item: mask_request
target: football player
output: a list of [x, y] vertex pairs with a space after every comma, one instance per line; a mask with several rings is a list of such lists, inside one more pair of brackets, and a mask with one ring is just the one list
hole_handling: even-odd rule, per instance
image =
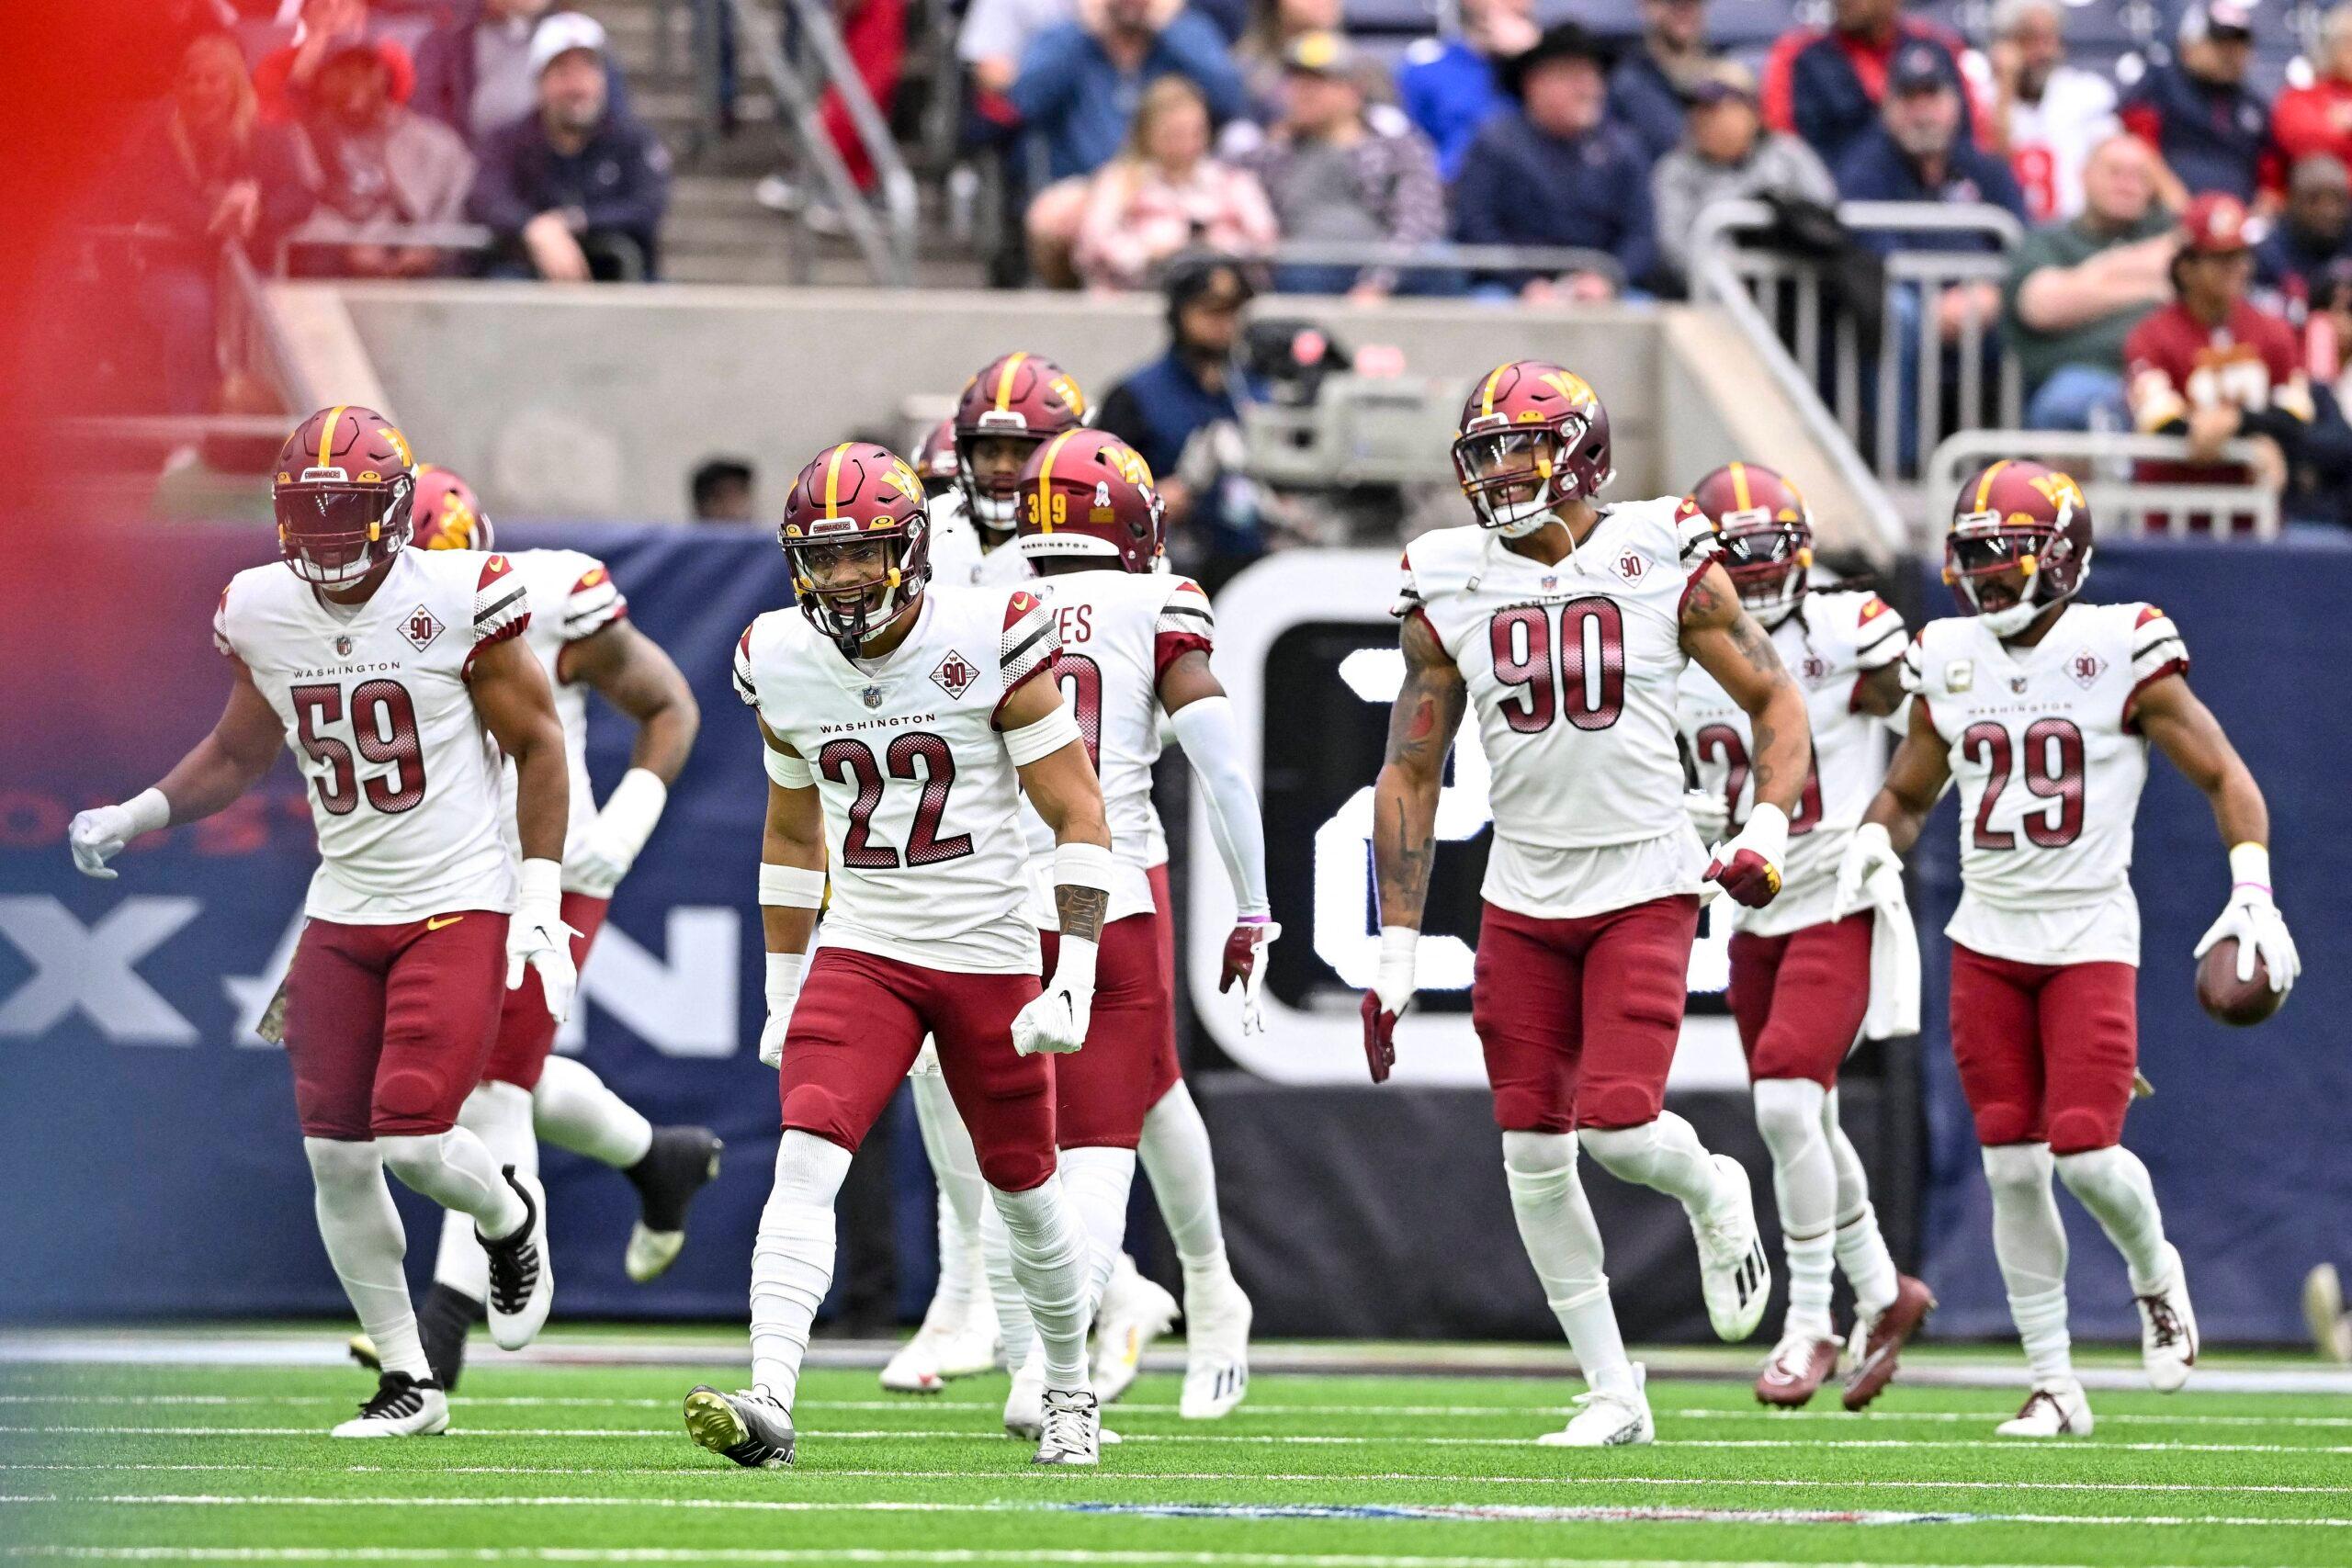
[[[1013, 491], [1025, 462], [1049, 437], [1081, 424], [1087, 407], [1081, 389], [1058, 366], [1037, 355], [1013, 352], [990, 362], [967, 381], [953, 415], [923, 443], [916, 466], [926, 488], [931, 572], [940, 585], [1012, 585], [1033, 575], [1024, 558], [1010, 544], [1014, 533]], [[936, 1393], [953, 1378], [989, 1371], [995, 1366], [1001, 1339], [979, 1242], [986, 1194], [968, 1134], [957, 1120], [933, 1050], [926, 1045], [910, 1076], [917, 1119], [938, 1190], [939, 1280], [919, 1331], [888, 1361], [879, 1378], [884, 1388], [900, 1393]], [[943, 469], [952, 484], [941, 491]]]
[[[1039, 1054], [1077, 1051], [1088, 1032], [1105, 908], [1116, 878], [1101, 795], [1078, 722], [1049, 676], [1059, 640], [1051, 612], [1024, 590], [928, 588], [928, 535], [921, 481], [905, 461], [876, 445], [842, 444], [811, 461], [796, 479], [780, 532], [800, 604], [760, 616], [738, 645], [735, 681], [759, 719], [771, 781], [760, 890], [767, 942], [769, 1014], [761, 1055], [779, 1066], [783, 1127], [775, 1183], [755, 1239], [751, 1295], [753, 1386], [732, 1396], [699, 1387], [686, 1400], [686, 1425], [696, 1441], [749, 1467], [791, 1462], [791, 1408], [809, 1325], [832, 1276], [835, 1197], [854, 1150], [930, 1035], [981, 1174], [1010, 1235], [1012, 1265], [1042, 1344], [1046, 1375], [1039, 1463], [1094, 1464], [1100, 1419], [1087, 1369], [1087, 1239], [1055, 1176], [1053, 1067]], [[1023, 792], [1057, 835], [1055, 892], [1061, 934], [1053, 975], [1041, 990], [1038, 935], [1025, 914], [1028, 859], [1018, 812]], [[822, 948], [808, 953], [830, 866], [831, 892]]]
[[[628, 621], [627, 602], [602, 562], [577, 551], [540, 547], [504, 555], [538, 610], [522, 638], [548, 678], [564, 736], [571, 809], [565, 850], [561, 908], [574, 965], [583, 967], [616, 887], [650, 836], [697, 731], [700, 714], [689, 685], [664, 651]], [[622, 1171], [637, 1190], [641, 1211], [624, 1252], [628, 1277], [643, 1283], [664, 1272], [682, 1251], [686, 1204], [717, 1172], [721, 1143], [707, 1127], [654, 1127], [580, 1060], [552, 1055], [556, 1023], [529, 978], [507, 996], [489, 1066], [458, 1117], [502, 1162], [536, 1173], [540, 1138]], [[481, 1316], [483, 1255], [463, 1223], [445, 1221], [433, 1285], [418, 1313], [424, 1351], [444, 1391], [456, 1391], [469, 1325]], [[465, 480], [447, 468], [425, 464], [418, 468], [413, 543], [425, 550], [495, 548], [493, 526]], [[632, 764], [598, 811], [586, 769], [586, 699], [592, 688], [638, 726]], [[361, 1335], [352, 1348], [364, 1363], [371, 1351]], [[510, 811], [514, 774], [504, 774]]]
[[[1163, 570], [1161, 505], [1141, 456], [1109, 434], [1073, 428], [1040, 446], [1019, 479], [1018, 548], [1042, 573], [1036, 591], [1054, 613], [1061, 644], [1055, 672], [1101, 777], [1115, 860], [1088, 1048], [1057, 1065], [1057, 1129], [1064, 1180], [1092, 1242], [1091, 1286], [1099, 1301], [1127, 1262], [1122, 1248], [1138, 1148], [1184, 1268], [1190, 1355], [1179, 1413], [1195, 1420], [1227, 1415], [1245, 1395], [1250, 1307], [1227, 1263], [1206, 1130], [1183, 1082], [1175, 1050], [1173, 921], [1165, 837], [1150, 797], [1164, 719], [1192, 762], [1208, 802], [1212, 832], [1234, 886], [1238, 920], [1225, 945], [1221, 988], [1242, 986], [1245, 1030], [1256, 1031], [1264, 949], [1281, 931], [1269, 917], [1261, 811], [1244, 772], [1230, 703], [1209, 667], [1215, 618], [1198, 585]], [[1134, 1382], [1142, 1345], [1170, 1325], [1175, 1303], [1159, 1286], [1137, 1277], [1123, 1285], [1130, 1303], [1159, 1297], [1157, 1312], [1102, 1305], [1094, 1389], [1106, 1403]], [[1035, 1428], [1043, 1385], [995, 1224], [983, 1227], [1013, 1384], [1004, 1419], [1016, 1433]], [[1035, 822], [1028, 832], [1035, 872], [1050, 875], [1052, 837]], [[1050, 934], [1053, 916], [1039, 908], [1040, 925]]]
[[[552, 1292], [542, 1190], [530, 1171], [502, 1165], [457, 1116], [492, 1050], [503, 998], [535, 972], [551, 1022], [565, 1016], [576, 981], [560, 907], [560, 863], [569, 807], [564, 739], [546, 678], [522, 640], [533, 605], [514, 566], [494, 553], [411, 550], [415, 471], [406, 439], [379, 412], [340, 404], [306, 418], [280, 451], [273, 493], [282, 564], [242, 570], [221, 594], [213, 634], [233, 673], [229, 702], [211, 733], [155, 786], [125, 803], [80, 813], [69, 834], [77, 866], [97, 877], [130, 837], [220, 812], [266, 773], [281, 742], [292, 749], [306, 781], [322, 854], [287, 985], [284, 1035], [325, 1249], [382, 1366], [378, 1391], [334, 1436], [369, 1438], [445, 1431], [448, 1404], [424, 1353], [402, 1269], [405, 1238], [383, 1172], [469, 1219], [486, 1255], [485, 1301], [494, 1340], [507, 1349], [526, 1345], [548, 1317]], [[514, 760], [520, 865], [500, 827], [500, 751]]]
[[[1770, 1152], [1790, 1283], [1784, 1330], [1754, 1386], [1759, 1402], [1791, 1408], [1806, 1404], [1839, 1361], [1829, 1310], [1833, 1256], [1854, 1289], [1858, 1315], [1844, 1401], [1849, 1409], [1864, 1408], [1891, 1380], [1899, 1353], [1934, 1304], [1925, 1283], [1898, 1274], [1877, 1224], [1860, 1160], [1838, 1122], [1836, 1091], [1839, 1066], [1863, 1032], [1871, 1003], [1874, 947], [1900, 943], [1911, 919], [1897, 879], [1880, 887], [1881, 904], [1832, 919], [1831, 906], [1841, 848], [1884, 774], [1884, 722], [1905, 704], [1899, 667], [1907, 640], [1901, 617], [1873, 592], [1810, 591], [1812, 526], [1809, 509], [1794, 484], [1769, 468], [1735, 461], [1704, 476], [1690, 498], [1714, 528], [1726, 575], [1805, 695], [1814, 755], [1791, 825], [1784, 887], [1768, 907], [1733, 909], [1729, 998], [1750, 1071], [1758, 1125]], [[1750, 807], [1751, 732], [1747, 716], [1699, 663], [1686, 668], [1679, 694], [1680, 724], [1705, 787], [1690, 801], [1693, 824], [1713, 843]], [[1916, 961], [1892, 985], [1908, 985], [1907, 1012], [1917, 1014]]]
[[2071, 1365], [2064, 1283], [2068, 1247], [2051, 1189], [2053, 1169], [2124, 1256], [2142, 1323], [2143, 1361], [2152, 1386], [2167, 1393], [2185, 1384], [2198, 1355], [2197, 1327], [2177, 1249], [2166, 1240], [2147, 1168], [2119, 1143], [2136, 1071], [2137, 906], [2128, 879], [2134, 818], [2153, 741], [2210, 800], [2228, 852], [2232, 886], [2224, 909], [2195, 950], [2235, 939], [2241, 982], [2262, 973], [2283, 994], [2299, 972], [2297, 950], [2272, 897], [2266, 803], [2254, 779], [2186, 680], [2189, 654], [2173, 621], [2153, 604], [2080, 603], [2094, 547], [2090, 511], [2075, 479], [2035, 462], [1998, 461], [1968, 479], [1954, 503], [1944, 565], [1963, 615], [1928, 624], [1905, 655], [1904, 681], [1914, 696], [1906, 736], [1843, 855], [1836, 908], [1860, 908], [1873, 885], [1894, 877], [1947, 781], [1959, 784], [1962, 895], [1951, 923], [1952, 1045], [1991, 1186], [1995, 1247], [2032, 1378], [2032, 1391], [2002, 1436], [2088, 1436], [2093, 1415]]
[[[1770, 1282], [1747, 1178], [1736, 1160], [1708, 1153], [1689, 1123], [1662, 1104], [1679, 1030], [1702, 886], [1712, 880], [1741, 904], [1767, 905], [1780, 889], [1789, 822], [1808, 770], [1805, 705], [1769, 638], [1742, 608], [1705, 516], [1680, 497], [1605, 506], [1595, 499], [1612, 476], [1608, 414], [1586, 382], [1551, 364], [1519, 360], [1484, 376], [1465, 403], [1453, 460], [1476, 524], [1423, 534], [1407, 547], [1399, 614], [1406, 668], [1374, 794], [1374, 852], [1382, 931], [1377, 976], [1362, 1006], [1367, 1053], [1375, 1082], [1394, 1065], [1394, 1024], [1409, 1005], [1444, 759], [1466, 707], [1476, 705], [1496, 830], [1487, 873], [1472, 1004], [1502, 1134], [1507, 1180], [1525, 1248], [1591, 1386], [1577, 1414], [1545, 1443], [1604, 1447], [1655, 1440], [1642, 1369], [1627, 1359], [1606, 1287], [1601, 1242], [1574, 1168], [1579, 1144], [1617, 1177], [1669, 1193], [1685, 1206], [1697, 1241], [1710, 1323], [1724, 1340], [1747, 1337], [1760, 1320]], [[1751, 719], [1755, 807], [1711, 862], [1684, 814], [1674, 696], [1685, 662], [1696, 659]]]

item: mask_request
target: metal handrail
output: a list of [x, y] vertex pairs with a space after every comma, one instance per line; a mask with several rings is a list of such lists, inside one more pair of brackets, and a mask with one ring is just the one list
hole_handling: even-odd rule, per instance
[[[2188, 534], [2197, 514], [2250, 521], [2255, 537], [2275, 537], [2281, 523], [2278, 494], [2256, 483], [2142, 479], [2129, 467], [2141, 461], [2206, 465], [2190, 456], [2188, 437], [2130, 433], [1976, 429], [1959, 432], [1940, 442], [1926, 465], [1923, 482], [1930, 499], [1955, 494], [1964, 477], [1988, 459], [2015, 458], [2022, 454], [2077, 459], [2067, 466], [2091, 502], [2092, 517], [2099, 534], [2123, 532], [2126, 520], [2142, 526], [2151, 513], [2164, 516], [2168, 533]], [[2250, 468], [2258, 448], [2254, 441], [2237, 439], [2223, 444], [2219, 462]]]
[[496, 233], [486, 226], [469, 222], [408, 223], [384, 226], [362, 235], [316, 231], [320, 220], [315, 217], [282, 237], [278, 244], [277, 265], [282, 270], [286, 253], [293, 248], [379, 245], [390, 248], [412, 248], [469, 252], [486, 251], [496, 245]]
[[791, 125], [798, 154], [816, 172], [877, 283], [905, 288], [913, 282], [917, 201], [914, 183], [878, 109], [850, 59], [829, 10], [817, 0], [786, 0], [798, 28], [813, 48], [822, 78], [841, 94], [853, 127], [875, 171], [883, 213], [878, 220], [820, 123], [820, 96], [796, 71], [782, 48], [775, 18], [752, 0], [729, 0], [741, 39], [785, 113], [778, 123]]
[[1587, 247], [1433, 243], [1417, 245], [1378, 241], [1283, 241], [1263, 255], [1275, 265], [1359, 266], [1400, 271], [1532, 272], [1553, 274], [1589, 272], [1603, 276], [1621, 288], [1626, 280], [1623, 266], [1611, 253]]
[[220, 292], [224, 308], [219, 327], [223, 342], [234, 344], [243, 338], [237, 356], [249, 362], [256, 356], [286, 408], [305, 411], [320, 407], [327, 400], [319, 396], [269, 301], [259, 275], [240, 245], [223, 244], [221, 255], [221, 287]]

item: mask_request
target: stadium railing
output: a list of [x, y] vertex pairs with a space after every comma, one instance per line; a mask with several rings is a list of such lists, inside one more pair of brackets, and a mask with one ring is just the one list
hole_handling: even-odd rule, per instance
[[1398, 272], [1445, 275], [1540, 273], [1557, 276], [1582, 271], [1600, 275], [1621, 289], [1626, 281], [1621, 263], [1608, 252], [1582, 247], [1438, 243], [1420, 246], [1373, 241], [1282, 241], [1261, 258], [1274, 265], [1381, 268]]
[[[2114, 433], [2010, 430], [1965, 430], [1946, 439], [1933, 451], [1923, 478], [1928, 496], [1940, 498], [1956, 494], [1965, 477], [1993, 459], [2030, 457], [2063, 467], [2083, 489], [2099, 534], [2160, 531], [2180, 536], [2201, 531], [2199, 522], [2251, 532], [2255, 537], [2272, 538], [2279, 532], [2280, 506], [2278, 494], [2258, 484], [2143, 479], [2138, 473], [2141, 463], [2188, 463], [2187, 437]], [[2256, 455], [2254, 443], [2237, 439], [2222, 449], [2224, 462], [2250, 463]]]
[[[1836, 211], [1849, 231], [1991, 236], [2000, 252], [1905, 250], [1885, 258], [1885, 292], [1876, 345], [1866, 344], [1853, 314], [1833, 304], [1826, 267], [1818, 259], [1741, 243], [1740, 237], [1770, 227], [1772, 210], [1758, 200], [1713, 203], [1699, 215], [1692, 243], [1694, 296], [1728, 304], [1736, 293], [1751, 304], [1857, 447], [1867, 447], [1878, 473], [1894, 477], [1906, 467], [1904, 455], [1930, 453], [1942, 434], [1947, 413], [1943, 366], [1956, 361], [1953, 397], [1962, 426], [1988, 423], [2012, 428], [2021, 423], [2022, 388], [2016, 356], [1997, 339], [1996, 322], [1969, 310], [1955, 342], [1946, 345], [1932, 334], [1930, 301], [1953, 284], [2000, 282], [2007, 273], [2006, 254], [2023, 234], [2023, 226], [2004, 209], [1984, 205], [1842, 201]], [[1902, 395], [1905, 351], [1918, 356], [1915, 396], [1905, 409]]]

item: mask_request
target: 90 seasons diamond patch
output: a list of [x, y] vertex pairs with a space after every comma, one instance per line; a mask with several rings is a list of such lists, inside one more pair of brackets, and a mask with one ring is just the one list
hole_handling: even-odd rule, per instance
[[932, 672], [931, 679], [953, 699], [959, 699], [978, 679], [978, 671], [958, 652], [950, 650]]

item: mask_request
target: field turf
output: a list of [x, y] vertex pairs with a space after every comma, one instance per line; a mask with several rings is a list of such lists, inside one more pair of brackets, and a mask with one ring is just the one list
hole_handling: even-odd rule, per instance
[[1650, 1386], [1661, 1441], [1650, 1448], [1575, 1452], [1533, 1446], [1581, 1384], [1543, 1378], [1261, 1374], [1241, 1411], [1219, 1424], [1179, 1420], [1173, 1375], [1148, 1375], [1110, 1418], [1125, 1438], [1095, 1472], [1039, 1472], [997, 1425], [1003, 1377], [967, 1381], [930, 1400], [882, 1395], [869, 1370], [814, 1369], [800, 1391], [801, 1461], [786, 1472], [739, 1472], [684, 1438], [678, 1403], [695, 1382], [741, 1382], [740, 1337], [671, 1333], [660, 1342], [700, 1366], [507, 1364], [480, 1338], [447, 1438], [356, 1445], [323, 1437], [368, 1388], [356, 1370], [328, 1366], [0, 1364], [0, 1556], [149, 1562], [1187, 1565], [1240, 1568], [1479, 1568], [1517, 1562], [2021, 1565], [2312, 1565], [2352, 1563], [2352, 1399], [2320, 1394], [2095, 1392], [2096, 1438], [2022, 1446], [1991, 1436], [2020, 1397], [2014, 1390], [1898, 1384], [1871, 1415], [1849, 1417], [1826, 1395], [1803, 1414], [1766, 1413], [1738, 1382], [1658, 1378]]

